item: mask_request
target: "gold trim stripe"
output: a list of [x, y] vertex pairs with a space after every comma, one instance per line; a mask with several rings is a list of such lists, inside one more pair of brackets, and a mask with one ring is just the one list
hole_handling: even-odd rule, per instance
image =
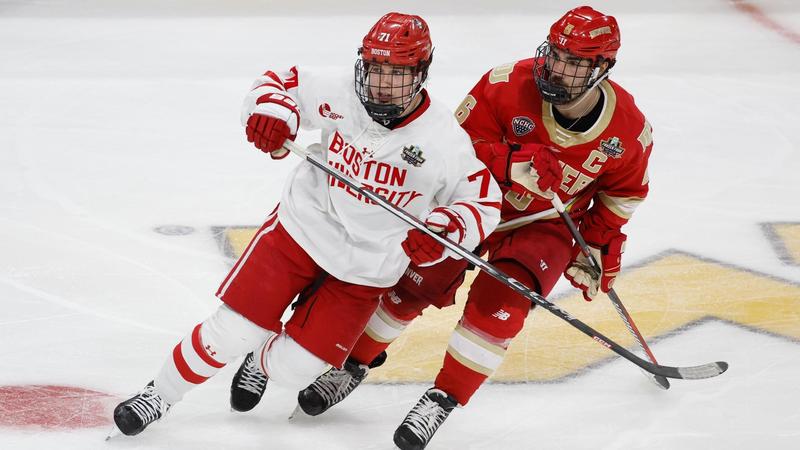
[[612, 87], [607, 80], [603, 80], [597, 87], [602, 90], [605, 97], [605, 103], [600, 118], [591, 129], [584, 133], [570, 131], [558, 125], [553, 115], [553, 105], [542, 100], [542, 120], [551, 140], [559, 146], [566, 148], [587, 143], [597, 139], [608, 126], [613, 116], [616, 106], [616, 95]]
[[465, 357], [458, 352], [452, 347], [448, 347], [447, 353], [451, 355], [455, 360], [464, 366], [474, 371], [482, 374], [488, 377], [493, 374], [494, 370], [480, 365]]
[[375, 313], [384, 323], [393, 328], [398, 330], [402, 330], [406, 328], [407, 323], [403, 323], [398, 321], [391, 316], [390, 313], [383, 308], [381, 304]]
[[398, 321], [392, 317], [390, 313], [383, 308], [382, 304], [370, 318], [365, 329], [366, 334], [375, 341], [385, 343], [392, 343], [405, 329], [407, 324]]
[[[496, 227], [496, 231], [503, 231], [521, 227], [535, 221], [553, 219], [559, 217], [559, 215], [553, 207], [548, 209], [532, 214], [515, 218], [506, 222], [502, 222]], [[578, 195], [565, 203], [565, 210], [569, 211], [579, 197]]]
[[616, 215], [626, 220], [631, 218], [635, 210], [644, 199], [637, 197], [614, 197], [599, 191], [598, 196], [604, 206], [614, 213]]
[[[463, 338], [475, 345], [502, 358], [505, 354], [506, 350], [500, 346], [488, 342], [484, 339], [474, 333], [473, 333], [459, 324], [454, 331]], [[456, 336], [452, 337], [456, 339]], [[450, 345], [452, 346], [452, 340]]]
[[385, 338], [379, 335], [373, 330], [368, 326], [367, 326], [364, 331], [371, 339], [377, 342], [384, 343], [391, 343], [396, 339], [394, 338]]

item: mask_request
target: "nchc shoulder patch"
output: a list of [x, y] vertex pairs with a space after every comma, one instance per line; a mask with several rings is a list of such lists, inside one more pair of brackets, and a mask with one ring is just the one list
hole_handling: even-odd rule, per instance
[[519, 137], [526, 135], [533, 131], [535, 127], [535, 123], [529, 117], [521, 116], [517, 116], [512, 119], [512, 128], [515, 135]]

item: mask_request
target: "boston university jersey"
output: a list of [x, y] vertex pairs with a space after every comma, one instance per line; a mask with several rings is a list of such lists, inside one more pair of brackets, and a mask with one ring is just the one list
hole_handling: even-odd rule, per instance
[[[321, 146], [317, 147], [313, 155], [422, 220], [437, 206], [448, 206], [462, 219], [465, 226], [461, 245], [471, 250], [493, 231], [499, 221], [501, 192], [488, 170], [476, 157], [469, 138], [447, 109], [423, 92], [425, 100], [415, 112], [392, 130], [372, 120], [355, 94], [352, 71], [335, 75], [294, 68], [284, 73], [267, 72], [256, 81], [243, 106], [242, 119], [244, 123], [255, 108], [259, 98], [270, 92], [280, 92], [291, 97], [299, 106], [302, 129], [321, 129]], [[363, 196], [304, 160], [293, 170], [286, 184], [278, 211], [280, 223], [319, 266], [338, 279], [356, 284], [388, 288], [396, 283], [410, 262], [400, 245], [411, 227]]]
[[[552, 104], [542, 101], [533, 77], [533, 59], [528, 59], [497, 67], [485, 74], [464, 100], [455, 115], [476, 145], [481, 142], [502, 142], [511, 144], [539, 143], [553, 146], [563, 169], [563, 178], [557, 193], [574, 217], [582, 215], [594, 197], [594, 201], [589, 213], [592, 223], [609, 230], [618, 229], [628, 221], [636, 207], [646, 197], [648, 190], [647, 162], [652, 148], [651, 127], [634, 103], [632, 96], [611, 80], [602, 81], [598, 87], [602, 91], [604, 104], [599, 118], [591, 128], [584, 132], [573, 132], [559, 125], [554, 118]], [[510, 229], [538, 220], [556, 218], [557, 214], [548, 200], [538, 199], [529, 194], [518, 194], [501, 185], [503, 191], [502, 220], [497, 231]]]

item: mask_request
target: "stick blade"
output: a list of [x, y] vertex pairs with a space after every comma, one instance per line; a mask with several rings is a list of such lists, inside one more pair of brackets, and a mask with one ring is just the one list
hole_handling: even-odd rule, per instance
[[665, 390], [669, 389], [671, 385], [667, 378], [664, 377], [659, 375], [655, 375], [652, 379], [656, 385]]
[[669, 389], [671, 385], [667, 378], [662, 375], [655, 374], [648, 371], [643, 368], [640, 368], [641, 372], [656, 386], [661, 389], [665, 390]]
[[693, 380], [696, 379], [703, 379], [715, 377], [725, 372], [729, 368], [728, 363], [720, 361], [721, 362], [710, 363], [702, 365], [690, 367], [685, 367], [677, 368], [681, 378]]

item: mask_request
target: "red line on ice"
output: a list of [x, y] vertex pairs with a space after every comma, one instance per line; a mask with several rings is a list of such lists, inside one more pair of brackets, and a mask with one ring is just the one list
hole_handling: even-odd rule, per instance
[[772, 19], [757, 6], [752, 4], [745, 0], [730, 0], [734, 7], [740, 11], [746, 14], [762, 25], [774, 31], [793, 42], [796, 44], [800, 44], [800, 34], [797, 33], [785, 27], [781, 24]]

